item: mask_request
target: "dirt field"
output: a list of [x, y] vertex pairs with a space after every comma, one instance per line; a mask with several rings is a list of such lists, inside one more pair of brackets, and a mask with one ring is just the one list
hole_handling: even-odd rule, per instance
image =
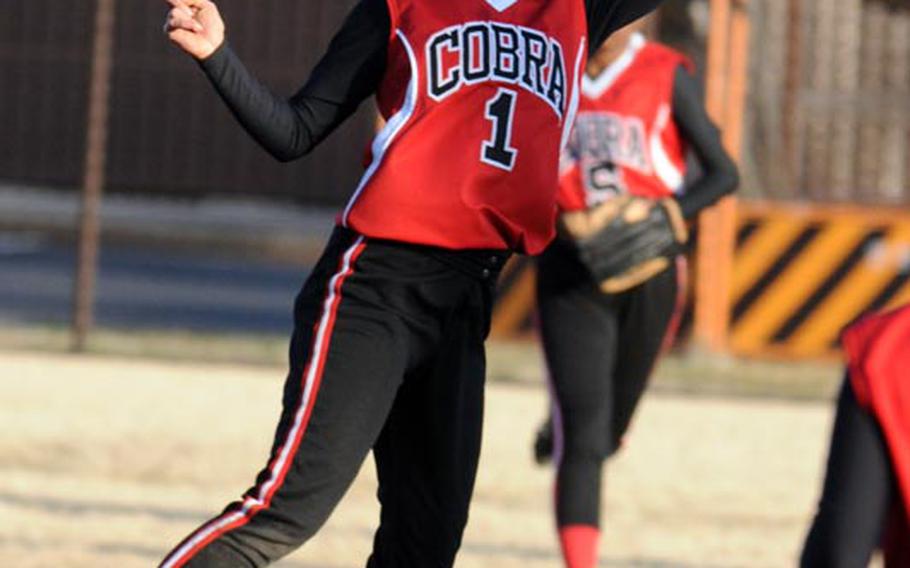
[[[137, 360], [0, 351], [0, 561], [9, 567], [153, 567], [170, 546], [246, 488], [264, 461], [279, 403], [281, 370], [231, 365], [170, 364]], [[830, 417], [827, 404], [715, 398], [691, 398], [654, 394], [643, 405], [626, 452], [612, 464], [607, 477], [606, 518], [602, 565], [618, 567], [792, 566], [815, 499]], [[530, 464], [530, 436], [544, 409], [544, 390], [524, 385], [493, 384], [489, 389], [485, 447], [470, 524], [457, 565], [464, 568], [559, 567], [550, 515], [550, 472]], [[319, 568], [364, 566], [377, 516], [372, 466], [370, 461], [322, 534], [279, 566]]]

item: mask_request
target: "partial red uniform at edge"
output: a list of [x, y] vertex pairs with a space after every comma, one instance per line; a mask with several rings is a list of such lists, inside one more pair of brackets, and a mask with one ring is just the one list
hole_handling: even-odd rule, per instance
[[842, 335], [842, 343], [847, 356], [850, 380], [859, 404], [873, 414], [883, 431], [904, 507], [896, 507], [887, 527], [883, 545], [887, 566], [910, 566], [910, 305], [888, 312], [866, 316], [848, 328]]

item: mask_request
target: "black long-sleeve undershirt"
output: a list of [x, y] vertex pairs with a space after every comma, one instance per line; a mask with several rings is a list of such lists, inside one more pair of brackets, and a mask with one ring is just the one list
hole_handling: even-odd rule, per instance
[[685, 218], [692, 218], [702, 210], [736, 189], [739, 179], [736, 166], [723, 147], [718, 130], [711, 121], [701, 100], [696, 80], [684, 67], [680, 66], [675, 73], [672, 100], [672, 111], [673, 119], [682, 137], [692, 149], [701, 167], [701, 175], [688, 185], [684, 194], [677, 198]]
[[363, 0], [357, 4], [331, 42], [325, 54], [313, 70], [303, 87], [289, 99], [280, 98], [254, 77], [226, 42], [200, 64], [216, 90], [239, 122], [258, 143], [278, 160], [291, 161], [308, 153], [351, 115], [365, 99], [375, 92], [384, 71], [390, 27], [390, 18], [385, 0]]
[[[376, 91], [384, 72], [391, 23], [386, 0], [361, 0], [351, 12], [303, 87], [289, 99], [277, 96], [251, 74], [226, 42], [200, 64], [217, 91], [236, 118], [255, 140], [277, 159], [287, 162], [307, 154], [355, 111], [362, 102]], [[662, 0], [585, 0], [588, 24], [589, 49], [596, 49], [610, 33], [653, 10]]]

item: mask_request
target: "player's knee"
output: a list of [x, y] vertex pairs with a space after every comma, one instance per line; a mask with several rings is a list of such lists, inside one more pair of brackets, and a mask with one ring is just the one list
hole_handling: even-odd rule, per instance
[[407, 530], [402, 526], [392, 526], [387, 523], [383, 524], [377, 534], [372, 555], [366, 568], [441, 568], [452, 566], [461, 542], [463, 530], [466, 522], [460, 523], [453, 519], [448, 519], [443, 522], [433, 525], [425, 525], [422, 530]]
[[301, 523], [296, 520], [288, 518], [276, 519], [270, 517], [266, 523], [266, 514], [260, 521], [248, 524], [226, 534], [207, 548], [214, 559], [228, 558], [230, 562], [225, 563], [203, 564], [202, 566], [260, 567], [269, 565], [299, 548], [315, 533], [316, 525], [308, 523]]
[[866, 564], [862, 563], [857, 564], [854, 560], [848, 560], [838, 552], [836, 546], [826, 546], [810, 549], [808, 548], [804, 550], [800, 559], [800, 568], [855, 568]]
[[808, 536], [800, 558], [800, 568], [853, 568], [857, 566], [864, 566], [868, 564], [871, 552], [874, 547], [874, 541], [866, 542], [856, 534], [858, 531], [846, 529], [847, 523], [832, 523], [817, 519]]
[[200, 550], [183, 565], [186, 568], [255, 568], [259, 566], [265, 565], [265, 563], [258, 564], [251, 558], [237, 549], [228, 545], [222, 540], [217, 540]]
[[603, 437], [599, 438], [588, 437], [566, 441], [563, 453], [563, 462], [594, 464], [599, 465], [609, 457], [615, 449], [614, 442], [612, 438]]

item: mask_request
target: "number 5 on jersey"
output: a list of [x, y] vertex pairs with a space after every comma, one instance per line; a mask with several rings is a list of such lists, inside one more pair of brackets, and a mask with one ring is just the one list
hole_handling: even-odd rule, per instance
[[495, 96], [487, 102], [485, 116], [492, 124], [492, 131], [491, 138], [483, 142], [481, 152], [481, 161], [490, 165], [510, 172], [513, 168], [518, 151], [511, 146], [511, 140], [517, 93], [511, 89], [500, 88]]

